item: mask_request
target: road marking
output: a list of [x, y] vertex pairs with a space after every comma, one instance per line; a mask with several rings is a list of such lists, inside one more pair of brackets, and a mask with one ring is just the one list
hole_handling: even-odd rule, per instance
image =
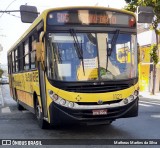
[[151, 115], [151, 117], [158, 118], [160, 118], [160, 115]]
[[151, 107], [153, 105], [150, 105], [139, 103], [140, 106]]
[[9, 107], [6, 107], [1, 109], [2, 113], [11, 113], [11, 111]]
[[156, 103], [143, 101], [138, 101], [141, 103], [145, 103], [149, 104], [156, 105], [160, 106], [160, 104]]
[[[152, 101], [150, 102], [160, 104], [160, 101]], [[145, 101], [148, 102], [150, 101]]]

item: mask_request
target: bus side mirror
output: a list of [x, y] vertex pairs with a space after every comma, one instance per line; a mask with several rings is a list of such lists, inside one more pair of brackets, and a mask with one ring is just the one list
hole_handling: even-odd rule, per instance
[[142, 6], [138, 6], [137, 9], [137, 16], [138, 20], [137, 18], [138, 23], [152, 23], [154, 15], [153, 8], [151, 7]]
[[37, 18], [39, 13], [37, 12], [37, 8], [35, 6], [21, 5], [20, 7], [21, 21], [24, 23], [31, 23]]
[[40, 34], [39, 38], [39, 42], [37, 42], [35, 43], [36, 49], [36, 56], [37, 62], [41, 62], [42, 69], [44, 70], [45, 67], [44, 62], [44, 53], [45, 55], [44, 48], [44, 44], [42, 40], [43, 36], [44, 38], [44, 34], [43, 30]]

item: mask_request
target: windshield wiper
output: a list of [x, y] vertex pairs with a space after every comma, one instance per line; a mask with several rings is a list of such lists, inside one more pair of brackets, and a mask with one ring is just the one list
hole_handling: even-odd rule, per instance
[[108, 49], [107, 55], [110, 56], [111, 56], [112, 51], [114, 48], [116, 44], [117, 40], [120, 30], [116, 30], [114, 35], [113, 36], [113, 37], [111, 41], [111, 47], [106, 48]]
[[85, 76], [84, 64], [83, 55], [82, 45], [82, 41], [81, 44], [79, 43], [76, 33], [74, 29], [70, 29], [70, 33], [74, 40], [74, 46], [76, 50], [76, 52], [78, 56], [78, 57], [82, 62], [83, 72]]

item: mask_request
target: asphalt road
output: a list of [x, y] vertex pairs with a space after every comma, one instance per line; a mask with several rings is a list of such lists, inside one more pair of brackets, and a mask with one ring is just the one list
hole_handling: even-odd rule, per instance
[[[123, 119], [119, 119], [115, 121], [109, 126], [105, 125], [83, 126], [78, 125], [72, 126], [67, 126], [56, 129], [51, 128], [51, 129], [44, 130], [40, 129], [37, 123], [35, 116], [31, 113], [27, 111], [18, 111], [16, 107], [16, 102], [10, 97], [8, 85], [4, 85], [2, 88], [2, 93], [4, 101], [4, 106], [0, 105], [0, 139], [68, 139], [72, 140], [77, 139], [89, 139], [94, 141], [96, 139], [116, 139], [120, 140], [131, 139], [160, 139], [160, 100], [154, 99], [148, 99], [141, 97], [139, 104], [139, 116], [134, 118]], [[152, 145], [148, 147], [153, 147]]]

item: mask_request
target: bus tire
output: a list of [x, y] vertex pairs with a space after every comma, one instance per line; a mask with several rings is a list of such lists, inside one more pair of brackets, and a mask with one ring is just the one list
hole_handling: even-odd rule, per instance
[[17, 101], [17, 109], [20, 111], [25, 110], [23, 106], [20, 104], [18, 98]]
[[49, 124], [45, 119], [44, 121], [43, 110], [41, 113], [41, 109], [39, 104], [38, 99], [36, 99], [35, 104], [35, 114], [39, 125], [41, 129], [48, 129], [49, 128]]

